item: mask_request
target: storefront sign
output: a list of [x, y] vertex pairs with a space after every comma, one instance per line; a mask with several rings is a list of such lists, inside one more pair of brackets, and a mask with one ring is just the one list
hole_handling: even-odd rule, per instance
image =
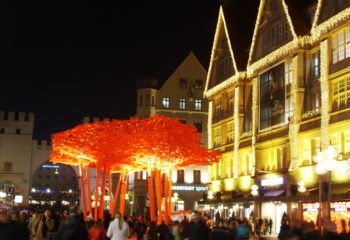
[[43, 167], [41, 168], [53, 168], [56, 169], [61, 167], [58, 165], [53, 165], [45, 164], [41, 166]]
[[187, 185], [189, 186], [183, 185], [173, 185], [172, 188], [172, 190], [187, 191], [208, 191], [208, 187], [206, 186], [195, 186]]
[[278, 177], [276, 178], [262, 179], [261, 182], [261, 186], [273, 186], [280, 185], [284, 183], [283, 178], [284, 177]]

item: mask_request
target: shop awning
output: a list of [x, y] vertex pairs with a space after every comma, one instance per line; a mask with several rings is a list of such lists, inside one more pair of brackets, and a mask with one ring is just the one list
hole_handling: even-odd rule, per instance
[[278, 190], [272, 190], [264, 192], [264, 196], [269, 197], [274, 197], [281, 196], [285, 191], [285, 189], [280, 189]]

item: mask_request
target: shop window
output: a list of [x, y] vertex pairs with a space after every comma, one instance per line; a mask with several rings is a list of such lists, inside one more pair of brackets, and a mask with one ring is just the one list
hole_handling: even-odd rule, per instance
[[168, 97], [163, 97], [162, 104], [164, 109], [169, 109], [170, 107], [170, 98]]
[[12, 172], [12, 166], [13, 168], [12, 162], [4, 162], [4, 172]]
[[228, 158], [224, 160], [224, 166], [223, 168], [225, 172], [225, 177], [227, 178], [231, 177], [231, 159]]
[[197, 111], [201, 111], [202, 109], [202, 100], [200, 99], [196, 99], [195, 102], [195, 110]]
[[184, 170], [177, 170], [177, 183], [184, 183]]
[[348, 27], [344, 29], [335, 34], [332, 39], [332, 50], [333, 64], [334, 64], [345, 59], [350, 57], [350, 27]]
[[344, 134], [344, 154], [349, 156], [350, 154], [350, 131], [345, 131]]
[[333, 133], [330, 137], [331, 142], [330, 142], [332, 146], [336, 148], [339, 152], [342, 152], [340, 137], [340, 134], [338, 133], [334, 134]]
[[319, 51], [318, 51], [314, 53], [313, 53], [311, 57], [311, 79], [313, 80], [317, 80], [319, 78], [320, 74], [320, 60]]
[[193, 183], [198, 184], [202, 183], [201, 182], [201, 171], [199, 170], [193, 170]]
[[310, 140], [306, 140], [304, 141], [303, 142], [303, 161], [302, 165], [308, 165], [312, 164], [312, 160], [310, 159], [312, 159], [311, 148]]
[[186, 99], [184, 98], [180, 98], [179, 101], [179, 109], [184, 110], [186, 109]]
[[320, 146], [320, 138], [315, 138], [317, 139], [312, 139], [312, 156], [321, 151]]

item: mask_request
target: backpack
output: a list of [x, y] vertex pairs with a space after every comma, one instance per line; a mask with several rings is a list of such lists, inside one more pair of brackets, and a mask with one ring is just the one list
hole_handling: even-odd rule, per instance
[[239, 224], [237, 235], [238, 238], [245, 238], [249, 237], [249, 235], [248, 228], [246, 224], [241, 224], [240, 226]]

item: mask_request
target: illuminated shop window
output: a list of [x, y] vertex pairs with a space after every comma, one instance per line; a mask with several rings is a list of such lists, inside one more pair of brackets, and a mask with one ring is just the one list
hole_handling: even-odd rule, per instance
[[170, 101], [169, 97], [163, 97], [162, 103], [163, 107], [163, 108], [168, 109], [169, 109], [170, 105]]
[[348, 78], [341, 79], [334, 82], [333, 89], [333, 106], [335, 109], [333, 110], [345, 108], [350, 98], [350, 77], [346, 77]]
[[202, 110], [202, 100], [200, 99], [196, 99], [195, 102], [195, 110], [199, 111]]
[[312, 156], [321, 151], [320, 146], [320, 138], [314, 138], [316, 139], [312, 139]]
[[303, 164], [301, 165], [308, 165], [312, 163], [311, 159], [312, 155], [311, 150], [311, 145], [310, 140], [306, 140], [304, 141], [303, 142]]
[[349, 155], [350, 155], [350, 131], [346, 131], [342, 134], [344, 134], [344, 154]]
[[184, 110], [186, 109], [186, 99], [184, 98], [180, 98], [179, 101], [179, 109]]
[[334, 133], [336, 134], [332, 134], [330, 137], [331, 143], [331, 145], [334, 147], [340, 152], [342, 152], [341, 144], [340, 135], [339, 133]]
[[350, 28], [348, 27], [344, 29], [335, 34], [332, 39], [332, 50], [333, 64], [343, 60], [343, 59], [348, 58], [350, 57]]
[[226, 178], [231, 177], [231, 165], [232, 159], [228, 158], [226, 158], [224, 164], [225, 164], [224, 168], [225, 172], [225, 176]]

